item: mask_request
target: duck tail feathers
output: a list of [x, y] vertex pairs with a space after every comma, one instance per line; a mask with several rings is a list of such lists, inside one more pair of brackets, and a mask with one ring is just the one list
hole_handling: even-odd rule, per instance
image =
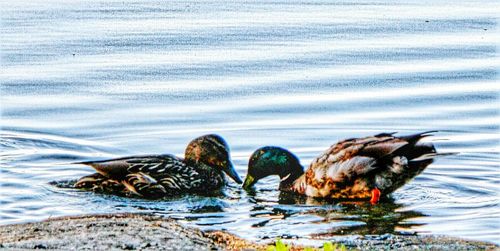
[[411, 145], [415, 145], [417, 142], [426, 137], [432, 136], [434, 132], [435, 133], [440, 131], [434, 130], [430, 130], [432, 131], [427, 131], [415, 134], [410, 135], [402, 136], [399, 138], [406, 140]]
[[88, 161], [80, 161], [78, 162], [73, 162], [69, 163], [72, 165], [76, 165], [80, 164], [85, 165], [89, 165], [93, 163], [94, 162]]
[[375, 137], [383, 137], [392, 136], [398, 132], [391, 132], [389, 133], [380, 133], [373, 136]]
[[410, 161], [415, 160], [415, 161], [427, 159], [432, 158], [437, 152], [434, 146], [431, 142], [420, 142], [420, 140], [426, 137], [432, 136], [435, 131], [428, 131], [424, 132], [400, 137], [400, 138], [409, 143], [398, 150], [398, 152], [394, 155], [402, 155], [406, 157]]
[[432, 160], [439, 155], [436, 153], [426, 153], [428, 154], [424, 154], [420, 156], [410, 160], [410, 162], [419, 162], [423, 161]]
[[69, 164], [74, 164], [76, 165], [77, 164], [90, 165], [106, 162], [110, 160], [93, 160], [89, 161], [83, 161], [73, 162]]
[[424, 154], [416, 158], [409, 160], [411, 162], [416, 162], [430, 160], [434, 159], [438, 157], [448, 156], [455, 155], [459, 154], [460, 153], [455, 153], [451, 152], [447, 153], [441, 153], [433, 152], [435, 153], [430, 153]]

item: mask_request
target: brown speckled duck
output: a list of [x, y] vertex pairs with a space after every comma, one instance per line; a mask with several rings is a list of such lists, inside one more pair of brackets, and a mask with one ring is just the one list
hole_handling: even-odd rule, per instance
[[390, 194], [420, 173], [431, 163], [436, 155], [436, 150], [432, 144], [419, 141], [433, 132], [425, 132], [412, 135], [398, 137], [391, 133], [384, 133], [368, 137], [347, 139], [333, 145], [313, 161], [305, 173], [297, 157], [287, 150], [279, 147], [267, 146], [256, 150], [252, 155], [249, 161], [248, 172], [243, 185], [245, 189], [252, 187], [258, 180], [270, 175], [279, 175], [280, 181], [279, 189], [283, 191], [290, 191], [312, 197], [340, 199], [369, 199], [372, 204], [376, 204], [381, 196]]
[[222, 137], [214, 134], [199, 137], [191, 141], [186, 148], [184, 160], [173, 155], [159, 155], [137, 156], [98, 161], [78, 162], [93, 167], [97, 173], [83, 177], [76, 183], [74, 187], [100, 192], [116, 193], [122, 195], [134, 195], [153, 199], [175, 194], [190, 193], [206, 194], [218, 190], [226, 183], [224, 172], [241, 185], [242, 181], [234, 169], [230, 158], [228, 145]]

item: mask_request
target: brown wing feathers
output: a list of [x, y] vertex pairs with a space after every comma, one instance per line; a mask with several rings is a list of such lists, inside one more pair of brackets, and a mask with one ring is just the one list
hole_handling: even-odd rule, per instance
[[[75, 187], [94, 190], [99, 189], [104, 191], [121, 193], [125, 190], [134, 194], [144, 196], [151, 198], [162, 197], [167, 193], [171, 194], [175, 194], [182, 189], [191, 189], [195, 185], [200, 185], [199, 183], [185, 184], [189, 181], [190, 176], [197, 176], [200, 174], [191, 167], [186, 166], [181, 160], [172, 155], [160, 155], [156, 156], [138, 156], [101, 161], [83, 162], [77, 164], [85, 164], [93, 167], [98, 173], [84, 177], [75, 184]], [[114, 186], [106, 186], [109, 183]]]
[[337, 185], [345, 184], [351, 182], [361, 175], [367, 175], [372, 172], [376, 173], [394, 165], [394, 161], [407, 161], [396, 156], [400, 156], [406, 158], [410, 166], [419, 169], [410, 172], [419, 172], [429, 164], [429, 160], [424, 158], [423, 163], [412, 163], [411, 160], [430, 153], [435, 153], [434, 147], [430, 144], [419, 143], [419, 140], [430, 135], [433, 131], [416, 134], [400, 137], [393, 136], [394, 133], [384, 133], [369, 137], [348, 139], [331, 146], [325, 153], [313, 161], [310, 167], [306, 172], [306, 182], [318, 188], [327, 183], [337, 183]]

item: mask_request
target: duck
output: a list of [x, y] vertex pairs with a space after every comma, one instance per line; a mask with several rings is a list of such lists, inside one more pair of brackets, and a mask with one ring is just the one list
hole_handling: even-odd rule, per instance
[[242, 181], [235, 170], [230, 158], [229, 146], [221, 136], [214, 134], [207, 134], [194, 139], [186, 146], [184, 160], [171, 154], [133, 156], [96, 161], [75, 162], [92, 167], [98, 172], [81, 178], [74, 184], [74, 188], [90, 190], [96, 192], [113, 193], [126, 196], [136, 196], [153, 199], [186, 193], [205, 194], [220, 190], [227, 183], [225, 174], [241, 185]]
[[259, 180], [270, 175], [276, 175], [280, 176], [279, 190], [317, 198], [360, 200], [369, 200], [371, 204], [377, 204], [381, 197], [389, 195], [419, 174], [431, 163], [437, 154], [435, 147], [431, 142], [421, 142], [421, 139], [432, 135], [435, 131], [430, 131], [404, 136], [395, 136], [396, 133], [382, 133], [372, 136], [346, 139], [334, 144], [312, 161], [308, 168], [305, 172], [298, 158], [287, 149], [275, 146], [267, 146], [257, 149], [251, 156], [249, 160], [248, 169], [243, 186], [247, 191]]

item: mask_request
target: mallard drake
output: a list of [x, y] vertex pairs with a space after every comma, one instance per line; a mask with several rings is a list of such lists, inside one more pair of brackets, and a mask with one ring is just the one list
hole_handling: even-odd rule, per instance
[[199, 137], [191, 141], [186, 148], [184, 160], [170, 154], [162, 155], [135, 156], [98, 161], [78, 162], [93, 167], [97, 173], [83, 177], [76, 182], [75, 187], [96, 191], [123, 194], [132, 194], [148, 198], [156, 198], [183, 193], [191, 193], [206, 194], [220, 189], [226, 182], [223, 172], [239, 184], [243, 183], [234, 169], [230, 157], [228, 145], [222, 137], [214, 134]]
[[388, 195], [420, 173], [431, 163], [436, 155], [436, 150], [432, 144], [419, 142], [423, 137], [430, 136], [431, 131], [412, 135], [398, 137], [391, 133], [384, 133], [368, 137], [347, 139], [334, 144], [318, 157], [314, 159], [305, 173], [298, 158], [292, 153], [284, 148], [269, 146], [258, 149], [250, 157], [247, 176], [242, 188], [248, 189], [253, 186], [258, 180], [270, 175], [279, 175], [280, 181], [279, 189], [283, 191], [289, 191], [312, 197], [340, 199], [369, 199], [372, 204], [377, 203], [381, 195]]

